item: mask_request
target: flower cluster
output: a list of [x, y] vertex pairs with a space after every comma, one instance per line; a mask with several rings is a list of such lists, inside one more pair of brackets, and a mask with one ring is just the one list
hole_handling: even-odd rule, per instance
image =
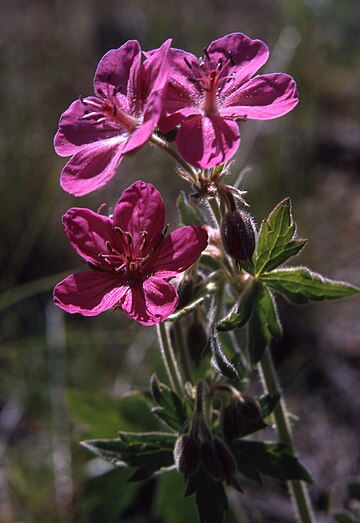
[[[270, 119], [284, 115], [298, 103], [295, 81], [288, 75], [281, 73], [252, 76], [268, 59], [268, 49], [263, 42], [251, 39], [241, 33], [233, 33], [211, 43], [205, 50], [204, 59], [198, 59], [190, 53], [171, 47], [171, 40], [167, 40], [157, 49], [142, 54], [139, 42], [131, 40], [115, 50], [110, 50], [100, 61], [94, 77], [94, 96], [79, 97], [62, 115], [54, 142], [56, 152], [61, 156], [71, 156], [61, 173], [61, 185], [64, 190], [77, 196], [85, 195], [104, 186], [115, 174], [124, 156], [137, 150], [150, 140], [159, 144], [159, 134], [175, 130], [178, 153], [191, 169], [210, 169], [226, 163], [235, 153], [240, 143], [239, 123], [249, 118]], [[178, 302], [177, 290], [168, 280], [192, 266], [207, 245], [207, 231], [199, 226], [183, 227], [165, 237], [163, 230], [165, 221], [164, 205], [160, 195], [152, 185], [139, 181], [123, 192], [110, 218], [86, 209], [76, 208], [68, 210], [63, 219], [65, 232], [71, 244], [92, 270], [71, 275], [55, 287], [54, 302], [68, 312], [89, 316], [98, 314], [110, 308], [120, 308], [139, 323], [149, 325], [161, 322], [174, 312]]]

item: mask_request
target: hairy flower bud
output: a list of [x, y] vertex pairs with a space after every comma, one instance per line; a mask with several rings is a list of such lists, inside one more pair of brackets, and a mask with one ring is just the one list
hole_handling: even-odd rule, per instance
[[244, 396], [233, 398], [223, 411], [221, 423], [222, 427], [222, 431], [226, 441], [230, 442], [237, 438], [242, 436], [243, 428], [246, 423], [254, 423], [260, 421], [262, 417], [259, 405], [255, 399], [250, 396], [244, 395]]
[[224, 216], [220, 227], [223, 244], [226, 252], [235, 259], [239, 261], [251, 259], [255, 248], [255, 227], [252, 219], [250, 215], [242, 211], [233, 210], [227, 212]]
[[208, 473], [212, 475], [215, 479], [227, 480], [234, 474], [236, 467], [235, 459], [223, 441], [219, 437], [214, 437], [211, 443], [207, 441], [203, 442], [200, 449], [201, 458], [204, 466]]
[[174, 460], [177, 468], [180, 472], [184, 474], [185, 479], [192, 475], [196, 472], [199, 462], [199, 448], [196, 442], [188, 435], [182, 435], [177, 438], [174, 449]]

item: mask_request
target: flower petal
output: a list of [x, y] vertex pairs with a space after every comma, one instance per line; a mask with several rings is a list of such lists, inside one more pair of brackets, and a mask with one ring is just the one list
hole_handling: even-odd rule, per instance
[[258, 76], [250, 80], [237, 91], [226, 99], [225, 104], [221, 109], [221, 115], [229, 117], [240, 117], [257, 119], [262, 120], [270, 119], [279, 117], [291, 111], [297, 104], [299, 100], [295, 80], [290, 76], [283, 73], [275, 73]]
[[200, 168], [210, 168], [222, 164], [233, 156], [237, 150], [240, 142], [240, 134], [237, 123], [217, 116], [213, 117], [194, 117], [184, 121], [181, 126], [177, 134], [176, 141], [179, 150], [185, 160], [194, 166]]
[[232, 33], [212, 42], [207, 49], [207, 54], [210, 58], [210, 62], [205, 55], [205, 64], [212, 69], [216, 70], [219, 63], [223, 63], [224, 75], [235, 74], [231, 81], [227, 82], [222, 90], [222, 94], [229, 94], [237, 89], [257, 72], [260, 67], [267, 61], [269, 54], [268, 47], [260, 40], [253, 40], [242, 33]]
[[163, 43], [159, 49], [149, 53], [149, 57], [144, 61], [141, 67], [140, 77], [141, 79], [141, 90], [145, 100], [151, 92], [155, 91], [162, 92], [167, 85], [168, 81], [168, 74], [170, 65], [169, 60], [169, 53], [171, 42], [170, 38]]
[[129, 292], [125, 295], [120, 304], [123, 310], [133, 319], [139, 323], [145, 325], [154, 325], [166, 320], [175, 310], [178, 302], [178, 296], [173, 286], [164, 280], [158, 278], [152, 277], [145, 281], [132, 286]]
[[94, 103], [98, 103], [98, 99], [94, 97], [89, 97], [82, 100], [75, 100], [66, 111], [61, 116], [59, 124], [59, 129], [54, 138], [54, 145], [56, 153], [61, 156], [70, 156], [77, 153], [88, 144], [96, 142], [99, 140], [105, 140], [117, 136], [120, 132], [104, 122], [102, 125], [92, 125], [88, 120], [83, 118], [89, 109], [87, 102]]
[[141, 60], [141, 48], [139, 42], [135, 40], [130, 40], [117, 49], [108, 51], [100, 61], [97, 68], [94, 78], [94, 90], [101, 98], [101, 94], [108, 95], [109, 89], [114, 88], [123, 94], [127, 94], [129, 79], [131, 84], [137, 81]]
[[67, 312], [72, 314], [79, 313], [85, 316], [92, 316], [97, 315], [115, 306], [128, 290], [128, 287], [121, 283], [121, 279], [108, 273], [93, 271], [88, 271], [70, 275], [56, 286], [54, 290], [54, 303]]
[[107, 140], [101, 140], [85, 147], [73, 156], [65, 166], [61, 174], [61, 187], [69, 193], [77, 196], [81, 196], [89, 193], [105, 185], [115, 174], [123, 155], [124, 142], [122, 137], [117, 137]]
[[[114, 225], [119, 227], [123, 230], [128, 232], [132, 235], [133, 247], [135, 253], [142, 247], [141, 254], [144, 256], [151, 251], [159, 240], [161, 236], [165, 221], [165, 210], [163, 201], [160, 194], [153, 185], [141, 181], [137, 181], [124, 191], [114, 209], [113, 220]], [[144, 242], [144, 232], [147, 234]]]
[[110, 241], [111, 245], [116, 247], [119, 252], [126, 252], [122, 236], [114, 232], [112, 220], [108, 217], [104, 216], [85, 208], [70, 208], [63, 217], [62, 221], [66, 235], [70, 243], [77, 253], [86, 261], [98, 267], [102, 267], [108, 270], [108, 265], [98, 255], [102, 253], [109, 253], [106, 242]]
[[156, 277], [167, 278], [172, 277], [190, 267], [199, 257], [202, 251], [206, 248], [208, 236], [204, 228], [197, 226], [186, 226], [177, 229], [163, 239], [158, 248], [147, 265], [148, 270], [153, 272]]

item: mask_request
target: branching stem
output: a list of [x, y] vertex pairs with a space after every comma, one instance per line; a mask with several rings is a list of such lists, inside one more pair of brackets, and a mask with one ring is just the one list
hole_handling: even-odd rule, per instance
[[165, 368], [168, 375], [169, 380], [172, 387], [177, 393], [181, 398], [183, 394], [183, 382], [178, 365], [176, 360], [174, 351], [171, 344], [165, 323], [160, 323], [162, 324], [157, 325], [157, 329], [159, 344], [160, 351]]

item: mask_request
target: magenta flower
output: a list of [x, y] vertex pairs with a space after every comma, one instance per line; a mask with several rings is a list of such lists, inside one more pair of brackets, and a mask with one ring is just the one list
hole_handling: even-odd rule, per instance
[[206, 50], [204, 58], [199, 60], [193, 55], [178, 49], [170, 49], [169, 54], [170, 67], [168, 88], [164, 102], [163, 115], [158, 126], [166, 133], [181, 123], [176, 140], [179, 151], [188, 162], [199, 168], [209, 168], [223, 163], [233, 156], [240, 144], [240, 133], [236, 120], [253, 119], [266, 120], [282, 116], [295, 107], [298, 102], [298, 95], [295, 82], [290, 76], [280, 73], [268, 74], [252, 77], [267, 60], [269, 55], [268, 47], [261, 40], [253, 40], [241, 33], [233, 33], [212, 42]]
[[124, 191], [115, 207], [113, 217], [107, 217], [87, 209], [72, 208], [63, 217], [65, 232], [72, 246], [93, 270], [70, 275], [54, 288], [54, 303], [69, 313], [79, 313], [85, 316], [93, 316], [114, 307], [122, 308], [131, 318], [144, 325], [152, 325], [163, 321], [174, 312], [178, 302], [177, 291], [167, 280], [186, 270], [195, 262], [207, 245], [207, 233], [203, 228], [196, 226], [181, 227], [164, 238], [163, 230], [165, 221], [164, 203], [159, 193], [152, 185], [138, 180]]
[[142, 64], [140, 43], [134, 40], [126, 43], [118, 49], [109, 51], [100, 61], [95, 74], [94, 81], [95, 96], [78, 99], [64, 112], [60, 120], [59, 129], [54, 140], [55, 150], [61, 156], [72, 156], [61, 173], [61, 186], [65, 191], [78, 196], [84, 195], [105, 185], [114, 175], [124, 155], [140, 147], [149, 139], [161, 113], [163, 93], [167, 82], [168, 61], [166, 57], [172, 40], [168, 40], [148, 59]]

